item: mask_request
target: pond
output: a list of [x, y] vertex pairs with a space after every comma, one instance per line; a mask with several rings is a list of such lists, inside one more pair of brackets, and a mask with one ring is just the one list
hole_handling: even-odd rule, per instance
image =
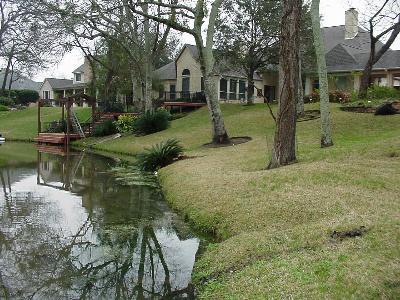
[[189, 228], [168, 206], [157, 187], [127, 184], [112, 169], [122, 164], [120, 160], [83, 152], [75, 152], [51, 154], [38, 151], [33, 144], [7, 143], [0, 145], [0, 299], [194, 299], [194, 292], [190, 284], [193, 266], [200, 241]]

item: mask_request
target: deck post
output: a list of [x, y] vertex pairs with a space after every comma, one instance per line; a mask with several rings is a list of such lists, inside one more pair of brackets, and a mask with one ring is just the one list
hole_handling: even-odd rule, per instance
[[64, 101], [61, 101], [62, 111], [62, 121], [64, 121], [65, 117], [65, 109], [64, 105], [65, 105]]
[[39, 137], [39, 133], [41, 132], [41, 110], [40, 112], [41, 102], [39, 98], [37, 103], [38, 109], [38, 135]]
[[66, 139], [65, 144], [67, 148], [69, 146], [70, 138], [70, 128], [71, 124], [70, 115], [70, 100], [68, 97], [67, 101], [66, 106], [67, 104], [67, 125], [66, 123], [67, 128]]

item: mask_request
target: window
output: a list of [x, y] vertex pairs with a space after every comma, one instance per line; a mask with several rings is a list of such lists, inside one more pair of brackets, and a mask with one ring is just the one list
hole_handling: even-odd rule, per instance
[[176, 98], [176, 85], [174, 84], [170, 84], [170, 100], [175, 100]]
[[80, 73], [75, 73], [75, 81], [78, 82], [82, 81], [82, 74]]
[[313, 80], [313, 82], [312, 87], [313, 91], [317, 89], [319, 89], [319, 81], [320, 80], [317, 79]]
[[190, 70], [186, 69], [185, 68], [182, 72], [182, 97], [185, 98], [191, 97], [190, 96]]
[[239, 100], [245, 100], [246, 96], [246, 82], [241, 80], [239, 82]]
[[221, 78], [220, 81], [220, 99], [227, 99], [227, 80], [223, 78]]
[[229, 99], [232, 100], [236, 100], [238, 98], [236, 93], [237, 89], [237, 85], [238, 81], [234, 79], [230, 79], [230, 84], [229, 95]]
[[204, 92], [204, 79], [205, 78], [201, 77], [201, 92]]
[[43, 99], [47, 99], [45, 100], [50, 99], [50, 91], [43, 91]]

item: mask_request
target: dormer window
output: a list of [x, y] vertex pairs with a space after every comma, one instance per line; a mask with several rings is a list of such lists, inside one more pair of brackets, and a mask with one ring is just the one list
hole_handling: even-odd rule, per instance
[[82, 80], [82, 74], [80, 73], [75, 73], [75, 81], [77, 82], [81, 82]]

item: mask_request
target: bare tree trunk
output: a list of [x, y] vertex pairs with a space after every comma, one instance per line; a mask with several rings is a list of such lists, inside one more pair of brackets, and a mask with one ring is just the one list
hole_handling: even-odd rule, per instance
[[325, 51], [320, 24], [319, 6], [320, 0], [312, 0], [311, 8], [312, 28], [313, 28], [314, 44], [316, 54], [318, 71], [319, 79], [320, 100], [321, 122], [321, 147], [328, 147], [333, 145], [331, 129], [331, 121], [329, 107], [329, 97], [328, 82], [326, 62], [325, 55]]
[[301, 59], [299, 59], [299, 76], [298, 93], [297, 104], [296, 106], [297, 116], [304, 116], [305, 113], [304, 108], [304, 95], [302, 81], [302, 72], [301, 63]]
[[8, 60], [6, 68], [2, 85], [2, 89], [1, 90], [3, 95], [5, 95], [5, 93], [7, 82], [8, 77], [10, 70], [11, 65], [12, 63], [13, 53], [14, 45], [9, 53]]
[[254, 71], [252, 70], [251, 69], [248, 75], [248, 82], [247, 99], [247, 105], [251, 105], [254, 104]]
[[[144, 61], [145, 67], [144, 90], [145, 112], [149, 111], [153, 109], [152, 100], [152, 76], [153, 70], [152, 65], [153, 63], [151, 55], [151, 47], [150, 24], [150, 19], [145, 17], [143, 24], [144, 24], [144, 30], [145, 54]], [[142, 4], [143, 13], [148, 14], [148, 4]]]
[[296, 144], [295, 140], [296, 132], [296, 106], [298, 94], [299, 66], [299, 35], [302, 0], [283, 0], [283, 13], [280, 26], [281, 30], [280, 45], [280, 63], [284, 76], [280, 93], [275, 135], [271, 160], [267, 169], [275, 168], [292, 163], [296, 161]]

